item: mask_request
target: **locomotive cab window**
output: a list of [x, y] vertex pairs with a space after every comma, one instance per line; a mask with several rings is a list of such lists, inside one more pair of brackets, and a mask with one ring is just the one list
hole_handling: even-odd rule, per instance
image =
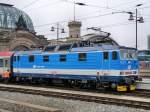
[[118, 58], [117, 52], [115, 51], [113, 51], [112, 54], [112, 60], [117, 60]]
[[79, 53], [78, 56], [78, 61], [86, 61], [87, 60], [87, 56], [86, 53]]
[[43, 56], [43, 62], [49, 62], [49, 57], [50, 56], [47, 55]]
[[103, 55], [104, 60], [108, 60], [109, 58], [109, 53], [108, 52], [104, 52]]
[[29, 58], [29, 62], [34, 62], [34, 55], [30, 55]]
[[66, 55], [60, 55], [60, 62], [65, 62], [66, 60]]

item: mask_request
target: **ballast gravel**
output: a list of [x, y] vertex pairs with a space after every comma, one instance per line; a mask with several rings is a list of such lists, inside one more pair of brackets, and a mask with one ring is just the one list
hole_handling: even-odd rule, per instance
[[[26, 102], [33, 104], [38, 105], [49, 107], [52, 107], [63, 110], [63, 112], [149, 112], [149, 110], [140, 109], [128, 107], [112, 105], [102, 104], [90, 102], [86, 102], [82, 101], [61, 99], [59, 98], [46, 97], [38, 95], [25, 94], [19, 93], [10, 92], [0, 91], [0, 98], [4, 98], [13, 100], [17, 101]], [[1, 103], [0, 101], [0, 105], [2, 105]], [[18, 109], [14, 109], [12, 110], [16, 110]], [[15, 111], [18, 112], [20, 111]], [[5, 108], [7, 108], [6, 106]]]
[[[16, 104], [8, 103], [8, 102], [2, 102], [2, 101], [0, 101], [0, 108], [8, 110], [8, 111], [11, 111], [11, 112], [44, 112], [44, 111], [39, 110], [34, 108], [29, 108], [22, 105], [16, 105]], [[4, 110], [0, 111], [0, 112], [4, 112]], [[45, 112], [46, 112], [46, 111]]]

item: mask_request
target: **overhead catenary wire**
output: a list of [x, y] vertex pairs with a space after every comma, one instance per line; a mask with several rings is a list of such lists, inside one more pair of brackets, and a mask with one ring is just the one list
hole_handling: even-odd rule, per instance
[[121, 22], [108, 25], [101, 26], [101, 28], [108, 28], [118, 26], [127, 25], [132, 23], [129, 23], [129, 21], [123, 21], [125, 22]]
[[31, 2], [22, 8], [23, 9], [25, 9], [38, 2], [39, 1], [41, 0], [35, 0]]
[[[108, 28], [117, 27], [129, 25], [135, 24], [135, 22], [123, 21], [125, 22], [121, 22], [107, 25], [101, 26], [97, 26], [95, 27], [102, 28], [106, 28], [104, 29]], [[87, 28], [85, 28], [80, 31], [87, 31]], [[150, 21], [144, 21], [146, 22], [150, 22]], [[64, 33], [68, 33], [70, 32], [66, 32]], [[53, 34], [51, 35], [55, 35], [57, 34]], [[74, 32], [73, 30], [72, 32]]]
[[[91, 16], [83, 18], [76, 19], [79, 20], [84, 20], [93, 19], [105, 16], [108, 16], [113, 14], [113, 12], [109, 12], [111, 13], [106, 13], [101, 15]], [[45, 24], [34, 26], [37, 27], [41, 27], [53, 24], [57, 23], [58, 22], [56, 22], [51, 23]], [[64, 23], [69, 21], [67, 20], [63, 21], [61, 21], [58, 23]]]
[[[95, 27], [102, 28], [108, 28], [122, 26], [127, 25], [134, 24], [134, 22], [131, 23], [127, 21], [123, 21], [125, 22], [121, 22], [107, 25], [101, 26], [97, 26]], [[56, 33], [52, 33], [54, 34], [51, 33], [49, 34], [43, 34], [46, 35], [56, 35]], [[83, 28], [83, 29], [80, 30], [82, 31], [87, 31], [87, 28]], [[64, 33], [68, 33], [70, 32], [66, 32]], [[76, 31], [71, 31], [74, 32]]]
[[[105, 9], [102, 10], [104, 11], [108, 10], [115, 11], [123, 11], [120, 9], [115, 9], [119, 7], [120, 7], [124, 5], [124, 6], [130, 3], [133, 3], [138, 1], [140, 0], [135, 0], [133, 1], [128, 2], [124, 3], [123, 3], [110, 7], [109, 7]], [[85, 15], [85, 16], [88, 15], [99, 12], [99, 10], [95, 11], [94, 11], [90, 13]], [[133, 8], [133, 7], [132, 6], [132, 8]]]
[[[80, 18], [77, 20], [83, 20], [95, 18], [105, 16], [113, 14], [111, 13], [113, 12], [109, 13], [103, 14], [97, 16], [96, 14], [96, 16], [92, 16]], [[46, 26], [57, 23], [55, 22], [51, 23], [49, 23], [45, 24], [37, 25], [34, 27], [42, 27]], [[68, 22], [68, 20], [64, 20], [66, 21], [62, 21], [62, 24], [64, 22]], [[136, 0], [132, 1], [132, 2], [136, 2], [134, 1]], [[63, 0], [61, 0], [61, 1], [62, 1]], [[131, 2], [130, 1], [130, 3], [131, 3]]]
[[[113, 6], [110, 8], [103, 10], [104, 11], [109, 9], [113, 11], [113, 10], [116, 11], [130, 11], [134, 12], [135, 10], [132, 5], [132, 8], [131, 6], [127, 8], [129, 9], [128, 10], [120, 9], [114, 9], [120, 7], [123, 5], [125, 6], [126, 5], [130, 3], [130, 4], [136, 2], [140, 0], [135, 0], [133, 1], [132, 1], [120, 4]], [[146, 3], [146, 5], [150, 4], [150, 3], [150, 2], [142, 2], [142, 4], [146, 7], [141, 7], [137, 9], [143, 9], [150, 8], [150, 5], [149, 6], [145, 6]], [[98, 12], [99, 12], [99, 10], [97, 11], [92, 12], [89, 14], [92, 14]]]
[[[104, 16], [112, 15], [113, 13], [114, 12], [110, 12], [108, 13], [107, 13], [99, 15], [86, 17], [80, 18], [76, 20], [84, 20], [96, 18]], [[131, 2], [129, 2], [126, 4], [130, 3], [135, 2], [135, 0]], [[119, 9], [118, 11], [120, 11]], [[67, 22], [66, 20], [65, 22]]]
[[60, 22], [56, 21], [58, 22], [47, 23], [34, 26], [35, 27], [42, 27], [50, 25], [53, 25], [57, 23], [64, 23], [69, 21], [67, 20], [63, 20], [65, 21], [58, 21]]
[[[112, 13], [101, 14], [103, 15], [93, 16], [84, 18], [80, 18], [77, 20], [83, 20], [95, 18], [104, 16], [111, 15], [113, 13], [111, 12]], [[54, 24], [58, 22], [54, 22], [52, 23], [46, 24], [35, 26], [36, 27], [41, 27]], [[64, 21], [60, 21], [63, 23], [64, 22], [68, 22], [68, 20]], [[117, 25], [116, 24], [116, 26], [117, 26]]]
[[[91, 16], [83, 18], [76, 19], [78, 20], [82, 20], [93, 19], [105, 16], [108, 16], [113, 14], [113, 12], [110, 13], [102, 14], [103, 15]], [[44, 24], [35, 26], [36, 27], [41, 27], [50, 25], [55, 24], [58, 22], [53, 22], [53, 23]], [[64, 23], [69, 21], [67, 20], [63, 21], [61, 21], [58, 23]]]
[[[108, 7], [105, 7], [97, 5], [89, 4], [84, 4], [83, 2], [84, 6], [94, 7], [99, 8], [103, 8], [104, 9]], [[62, 1], [73, 4], [77, 5], [78, 4], [75, 4], [79, 2], [75, 2], [66, 0], [62, 0]]]
[[[112, 15], [112, 11], [111, 13], [107, 13], [102, 15], [94, 16], [87, 17], [85, 18], [80, 18], [76, 20], [84, 20], [89, 19], [96, 18], [104, 16]], [[33, 26], [36, 27], [42, 27], [54, 24], [58, 23], [56, 22], [51, 22], [53, 23], [49, 23]], [[64, 23], [69, 21], [67, 20], [63, 20], [65, 21], [59, 21], [59, 23]]]
[[150, 4], [149, 6], [147, 6], [139, 8], [137, 9], [145, 9], [150, 8]]
[[112, 6], [112, 8], [121, 7], [123, 5], [127, 5], [138, 1], [140, 0], [133, 0], [133, 1], [122, 3], [118, 4], [114, 6]]
[[[32, 8], [32, 10], [30, 9], [27, 10], [32, 11], [33, 11], [36, 9], [40, 9], [44, 7], [44, 8], [50, 6], [58, 5], [59, 4], [63, 2], [61, 0], [57, 0], [57, 1], [50, 3], [45, 4], [38, 7]], [[33, 9], [34, 9], [34, 10], [33, 10]]]

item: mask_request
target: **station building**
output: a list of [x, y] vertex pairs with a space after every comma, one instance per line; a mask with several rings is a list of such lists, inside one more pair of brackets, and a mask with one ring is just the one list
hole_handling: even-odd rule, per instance
[[24, 12], [16, 8], [12, 5], [8, 4], [0, 3], [0, 51], [17, 51], [22, 50], [20, 51], [30, 50], [34, 49], [38, 47], [47, 45], [48, 44], [47, 39], [42, 36], [37, 36], [34, 30], [33, 24], [32, 21], [28, 15]]

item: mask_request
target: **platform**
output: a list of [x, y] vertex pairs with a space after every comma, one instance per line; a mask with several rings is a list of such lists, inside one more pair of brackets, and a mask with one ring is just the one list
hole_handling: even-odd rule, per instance
[[138, 82], [137, 85], [137, 89], [150, 90], [150, 77], [148, 78], [142, 78], [142, 81]]
[[150, 77], [150, 70], [146, 69], [141, 69], [140, 72], [141, 76], [144, 77]]

